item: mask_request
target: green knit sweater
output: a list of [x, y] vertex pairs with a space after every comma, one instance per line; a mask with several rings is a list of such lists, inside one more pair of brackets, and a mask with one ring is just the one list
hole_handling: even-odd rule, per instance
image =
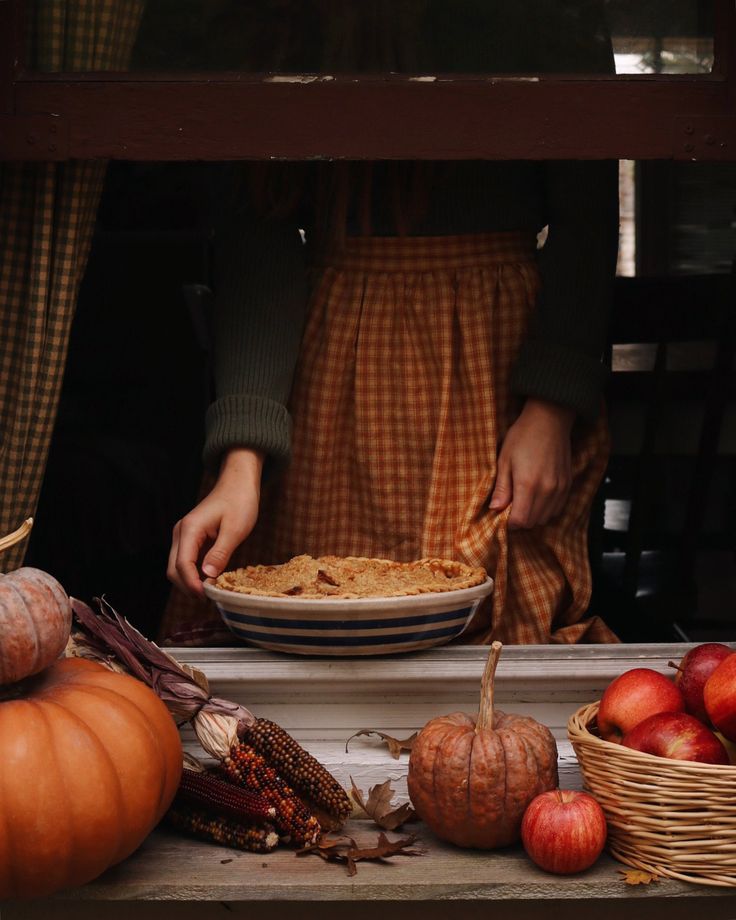
[[[512, 390], [521, 396], [533, 396], [571, 407], [586, 420], [597, 416], [606, 372], [602, 359], [616, 260], [618, 233], [617, 167], [615, 162], [472, 162], [437, 163], [425, 212], [411, 232], [427, 236], [517, 230], [535, 232], [549, 226], [547, 242], [538, 254], [541, 288], [531, 331], [519, 354], [511, 379]], [[299, 230], [304, 229], [309, 240], [314, 218], [308, 208], [287, 218], [255, 218], [234, 207], [215, 239], [215, 398], [206, 415], [205, 464], [215, 468], [224, 450], [237, 445], [262, 449], [274, 462], [288, 459], [290, 447], [290, 420], [287, 403], [308, 300], [307, 255]], [[382, 190], [382, 167], [377, 165], [373, 196], [372, 233], [392, 235], [393, 218]]]

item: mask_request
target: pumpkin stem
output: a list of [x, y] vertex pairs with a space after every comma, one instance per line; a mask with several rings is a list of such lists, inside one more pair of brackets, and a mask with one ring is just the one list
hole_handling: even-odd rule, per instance
[[33, 518], [29, 516], [16, 530], [9, 534], [0, 538], [0, 552], [10, 548], [26, 537], [30, 532], [33, 525]]
[[492, 643], [482, 678], [480, 704], [475, 731], [479, 732], [493, 727], [493, 698], [495, 673], [503, 644], [497, 640]]

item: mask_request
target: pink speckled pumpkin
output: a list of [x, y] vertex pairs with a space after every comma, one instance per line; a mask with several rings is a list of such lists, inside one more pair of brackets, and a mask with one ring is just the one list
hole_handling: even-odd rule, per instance
[[556, 742], [549, 729], [530, 717], [493, 711], [493, 683], [502, 643], [493, 642], [482, 681], [480, 709], [476, 719], [460, 711], [428, 721], [414, 742], [409, 761], [408, 787], [411, 801], [419, 816], [437, 836], [459, 846], [489, 849], [510, 845], [519, 839], [522, 818], [527, 806], [539, 793], [556, 788], [558, 783]]

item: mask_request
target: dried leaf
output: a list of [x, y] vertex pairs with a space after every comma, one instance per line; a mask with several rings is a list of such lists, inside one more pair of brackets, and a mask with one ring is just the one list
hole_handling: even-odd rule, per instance
[[318, 841], [298, 851], [297, 855], [315, 853], [326, 861], [340, 863], [346, 865], [349, 876], [354, 876], [357, 872], [356, 863], [363, 860], [371, 860], [382, 861], [397, 855], [419, 856], [423, 855], [422, 851], [409, 849], [416, 839], [414, 835], [395, 841], [389, 841], [385, 834], [381, 833], [378, 838], [376, 845], [372, 847], [358, 847], [354, 839], [346, 836], [335, 838], [323, 837]]
[[361, 729], [349, 737], [346, 742], [345, 750], [348, 754], [348, 746], [350, 741], [354, 738], [359, 736], [376, 735], [380, 737], [386, 744], [392, 757], [398, 760], [402, 751], [410, 752], [414, 741], [417, 736], [417, 732], [415, 732], [409, 737], [403, 740], [397, 739], [381, 731], [369, 729]]
[[390, 780], [370, 788], [367, 802], [365, 800], [362, 790], [358, 789], [351, 776], [351, 795], [355, 803], [379, 826], [387, 830], [394, 830], [406, 822], [414, 818], [416, 813], [408, 802], [396, 807], [391, 800], [394, 793]]
[[314, 853], [327, 861], [335, 861], [345, 863], [347, 860], [347, 852], [351, 849], [355, 848], [356, 844], [354, 839], [346, 836], [334, 837], [330, 837], [323, 835], [316, 841], [307, 845], [296, 852], [297, 857], [298, 856], [310, 853]]
[[336, 851], [343, 847], [348, 849], [357, 845], [353, 838], [346, 835], [342, 835], [338, 837], [330, 837], [323, 835], [316, 841], [309, 844], [297, 851], [297, 855], [313, 851], [327, 852], [332, 851]]
[[389, 841], [383, 833], [380, 833], [376, 847], [360, 849], [353, 848], [347, 852], [348, 875], [355, 875], [357, 871], [356, 863], [361, 860], [375, 860], [382, 861], [396, 855], [418, 856], [423, 855], [422, 851], [408, 849], [416, 839], [414, 835], [395, 841]]
[[635, 869], [617, 870], [623, 877], [624, 882], [629, 885], [649, 884], [659, 880], [659, 876], [654, 873], [645, 870]]
[[361, 860], [385, 859], [395, 855], [424, 855], [421, 851], [408, 849], [416, 840], [416, 835], [410, 835], [395, 841], [389, 841], [384, 833], [380, 833], [375, 847], [367, 848], [360, 848], [354, 847], [349, 851], [349, 855], [356, 861]]

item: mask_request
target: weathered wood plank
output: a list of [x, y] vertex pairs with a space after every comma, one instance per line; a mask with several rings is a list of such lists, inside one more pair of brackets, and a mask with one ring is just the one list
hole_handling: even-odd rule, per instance
[[[396, 857], [388, 864], [359, 863], [357, 876], [350, 878], [342, 865], [327, 864], [316, 856], [299, 857], [284, 848], [266, 856], [243, 853], [182, 838], [163, 830], [153, 833], [136, 854], [89, 885], [58, 895], [48, 903], [63, 901], [171, 900], [175, 901], [348, 900], [509, 900], [522, 901], [538, 899], [588, 900], [626, 899], [634, 894], [639, 901], [650, 897], [728, 899], [736, 917], [736, 890], [687, 884], [663, 879], [649, 886], [628, 887], [621, 878], [619, 864], [605, 856], [589, 871], [573, 876], [552, 876], [534, 867], [519, 846], [498, 852], [465, 851], [440, 842], [420, 823], [411, 829], [418, 834], [417, 845], [427, 852], [421, 857]], [[351, 822], [347, 830], [360, 843], [374, 843], [378, 831], [368, 822]]]

